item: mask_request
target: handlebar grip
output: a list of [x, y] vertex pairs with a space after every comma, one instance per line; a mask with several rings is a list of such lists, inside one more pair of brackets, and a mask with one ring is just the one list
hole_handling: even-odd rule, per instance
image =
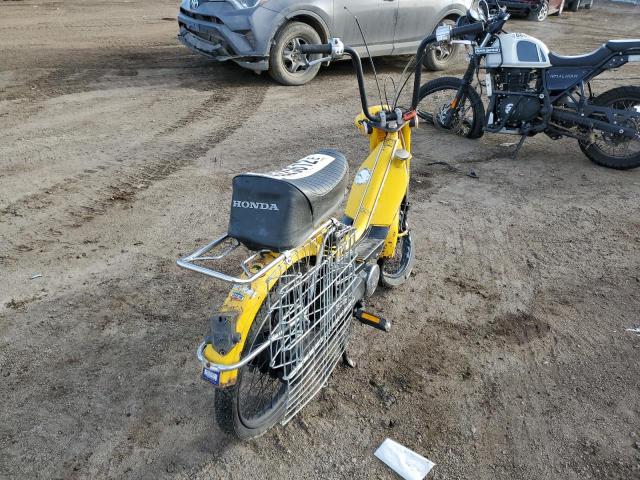
[[300, 52], [304, 54], [332, 54], [332, 44], [304, 44], [299, 47]]
[[451, 32], [451, 37], [454, 38], [460, 37], [465, 35], [483, 33], [485, 26], [483, 22], [477, 22], [479, 23], [474, 23], [453, 28]]

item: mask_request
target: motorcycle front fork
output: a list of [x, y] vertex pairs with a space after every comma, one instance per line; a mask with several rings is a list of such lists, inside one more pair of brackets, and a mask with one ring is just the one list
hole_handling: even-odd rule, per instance
[[468, 67], [462, 79], [462, 83], [450, 105], [450, 107], [445, 118], [445, 127], [449, 127], [459, 111], [463, 106], [465, 102], [468, 88], [471, 84], [473, 80], [473, 76], [476, 70], [476, 56], [471, 56]]

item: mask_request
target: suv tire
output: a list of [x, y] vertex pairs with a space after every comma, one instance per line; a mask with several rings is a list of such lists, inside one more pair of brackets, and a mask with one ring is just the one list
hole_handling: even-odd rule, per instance
[[[307, 68], [302, 65], [304, 59], [304, 55], [294, 52], [294, 46], [301, 44], [317, 44], [321, 43], [321, 39], [315, 29], [305, 23], [299, 22], [290, 22], [278, 31], [274, 39], [270, 54], [269, 67], [269, 73], [274, 80], [286, 86], [295, 86], [302, 85], [312, 80], [317, 74], [320, 68], [319, 64]], [[319, 57], [316, 55], [306, 55], [310, 59]]]
[[[426, 52], [423, 61], [423, 66], [429, 70], [436, 71], [441, 71], [447, 69], [448, 67], [456, 57], [459, 50], [459, 45], [444, 44], [442, 45], [435, 45]], [[455, 27], [456, 21], [449, 19], [443, 19], [437, 26], [449, 25]]]

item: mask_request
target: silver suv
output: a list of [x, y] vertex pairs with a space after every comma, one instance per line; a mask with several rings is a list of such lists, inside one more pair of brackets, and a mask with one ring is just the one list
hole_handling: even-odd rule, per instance
[[[275, 80], [285, 85], [301, 85], [314, 78], [321, 66], [306, 67], [305, 59], [298, 51], [296, 45], [322, 43], [333, 37], [340, 37], [346, 45], [354, 46], [362, 56], [366, 56], [363, 41], [353, 16], [358, 18], [364, 32], [371, 56], [413, 54], [422, 38], [431, 33], [440, 24], [453, 23], [469, 9], [471, 0], [213, 0], [182, 0], [178, 17], [180, 41], [190, 49], [219, 61], [231, 60], [244, 67], [258, 72], [267, 70]], [[444, 69], [454, 56], [455, 46], [440, 44], [425, 56], [424, 63], [427, 68], [438, 70]]]

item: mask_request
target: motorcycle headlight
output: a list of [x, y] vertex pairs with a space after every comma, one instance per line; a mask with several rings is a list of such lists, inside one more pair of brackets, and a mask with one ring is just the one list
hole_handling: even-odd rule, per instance
[[238, 4], [241, 8], [252, 8], [262, 4], [266, 3], [267, 0], [236, 0]]

